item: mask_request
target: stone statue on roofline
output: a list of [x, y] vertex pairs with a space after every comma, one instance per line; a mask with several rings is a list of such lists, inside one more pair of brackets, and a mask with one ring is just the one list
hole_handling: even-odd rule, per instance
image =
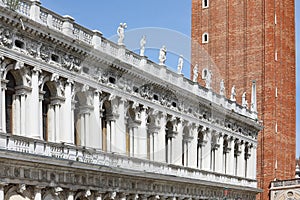
[[244, 108], [248, 108], [248, 103], [246, 99], [246, 92], [244, 92], [242, 96], [242, 105]]
[[232, 101], [236, 101], [236, 94], [235, 85], [233, 85], [231, 91], [231, 96], [230, 100]]
[[178, 74], [182, 74], [183, 65], [184, 61], [183, 59], [183, 55], [180, 55], [178, 61], [178, 65], [177, 72]]
[[159, 55], [159, 65], [165, 65], [166, 57], [166, 55], [167, 51], [165, 46], [164, 44], [160, 50]]
[[147, 36], [143, 35], [140, 41], [140, 56], [145, 56], [145, 49], [146, 41], [146, 37]]
[[124, 45], [125, 31], [126, 27], [127, 29], [127, 24], [125, 23], [120, 23], [119, 28], [118, 26], [117, 33], [119, 38], [118, 39], [118, 45]]
[[193, 82], [197, 82], [198, 78], [198, 64], [196, 64], [193, 69]]
[[207, 73], [205, 81], [206, 85], [207, 90], [208, 89], [211, 89], [212, 75], [212, 71], [211, 70], [207, 70]]
[[225, 95], [225, 84], [223, 78], [220, 83], [220, 95], [223, 96]]

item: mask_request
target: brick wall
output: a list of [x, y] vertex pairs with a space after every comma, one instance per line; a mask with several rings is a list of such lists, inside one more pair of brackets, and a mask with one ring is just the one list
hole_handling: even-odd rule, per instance
[[[202, 69], [208, 67], [213, 71], [213, 89], [218, 92], [220, 79], [225, 79], [226, 95], [230, 98], [231, 87], [235, 85], [238, 103], [241, 103], [242, 93], [246, 91], [249, 104], [251, 95], [251, 80], [257, 80], [257, 94], [259, 118], [263, 120], [264, 130], [260, 132], [258, 139], [257, 166], [258, 186], [264, 190], [264, 194], [258, 195], [258, 199], [268, 200], [270, 181], [276, 179], [285, 179], [294, 178], [295, 168], [295, 143], [296, 139], [295, 114], [295, 41], [294, 0], [259, 0], [255, 1], [213, 0], [209, 1], [209, 8], [203, 9], [201, 0], [192, 0], [192, 66], [198, 63], [200, 74]], [[208, 44], [202, 44], [202, 35], [205, 31], [209, 33], [209, 40]], [[204, 85], [200, 75], [197, 80]], [[275, 12], [277, 22], [275, 25]], [[191, 77], [193, 72], [191, 67]]]

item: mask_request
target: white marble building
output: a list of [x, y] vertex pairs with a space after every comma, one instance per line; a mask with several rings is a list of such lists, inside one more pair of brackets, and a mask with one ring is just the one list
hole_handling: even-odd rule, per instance
[[[127, 49], [123, 44], [119, 45], [105, 39], [99, 31], [91, 31], [77, 24], [68, 16], [60, 16], [41, 6], [38, 0], [22, 0], [17, 12], [10, 9], [0, 0], [0, 64], [1, 68], [0, 131], [0, 200], [31, 199], [37, 200], [44, 199], [95, 199], [99, 200], [116, 199], [179, 199], [238, 199], [253, 200], [258, 191], [256, 180], [256, 157], [257, 135], [261, 128], [255, 110], [250, 110], [186, 78]], [[255, 92], [253, 92], [251, 106], [255, 108]]]

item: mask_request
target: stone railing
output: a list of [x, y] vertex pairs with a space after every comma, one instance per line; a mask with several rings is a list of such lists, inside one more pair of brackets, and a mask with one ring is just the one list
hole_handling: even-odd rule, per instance
[[289, 186], [293, 187], [291, 186], [300, 186], [300, 178], [296, 179], [290, 180], [274, 181], [271, 184], [271, 188], [289, 187]]
[[[254, 120], [257, 120], [257, 113], [243, 107], [227, 99], [223, 96], [221, 96], [180, 75], [168, 69], [164, 66], [161, 66], [125, 48], [124, 46], [118, 45], [110, 41], [103, 37], [101, 31], [94, 31], [87, 29], [76, 23], [75, 23], [73, 18], [69, 16], [61, 16], [45, 8], [41, 7], [38, 0], [22, 0], [19, 9], [17, 10], [20, 14], [63, 34], [74, 39], [83, 42], [80, 44], [92, 46], [96, 51], [94, 52], [100, 51], [120, 60], [133, 66], [138, 70], [142, 70], [142, 74], [147, 74], [153, 77], [158, 77], [157, 81], [162, 81], [169, 84], [196, 95], [208, 100], [214, 104], [219, 105], [228, 110], [232, 111], [232, 110], [239, 114], [243, 115]], [[96, 54], [92, 56], [98, 56]]]
[[90, 149], [83, 147], [76, 147], [72, 145], [53, 143], [33, 139], [24, 137], [0, 133], [0, 151], [2, 150], [14, 152], [20, 152], [25, 153], [28, 155], [36, 155], [45, 157], [62, 159], [96, 165], [107, 166], [113, 168], [115, 167], [126, 172], [126, 170], [134, 171], [139, 174], [144, 173], [162, 174], [175, 177], [186, 178], [205, 181], [240, 186], [251, 187], [256, 188], [257, 186], [256, 180], [249, 179], [206, 171], [186, 167], [151, 161], [144, 159], [134, 158], [114, 153], [109, 153], [94, 149]]

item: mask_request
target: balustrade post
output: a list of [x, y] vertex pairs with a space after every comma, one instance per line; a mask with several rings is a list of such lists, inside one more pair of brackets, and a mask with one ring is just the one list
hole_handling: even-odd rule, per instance
[[63, 19], [62, 32], [64, 34], [68, 36], [73, 38], [74, 37], [73, 30], [73, 24], [75, 20], [71, 16], [65, 15]]
[[31, 0], [30, 14], [30, 18], [35, 21], [39, 22], [40, 20], [40, 4], [41, 6], [40, 0]]
[[94, 48], [99, 50], [101, 49], [102, 37], [102, 33], [100, 31], [96, 30], [93, 31], [94, 34], [92, 38], [92, 44], [94, 47]]

